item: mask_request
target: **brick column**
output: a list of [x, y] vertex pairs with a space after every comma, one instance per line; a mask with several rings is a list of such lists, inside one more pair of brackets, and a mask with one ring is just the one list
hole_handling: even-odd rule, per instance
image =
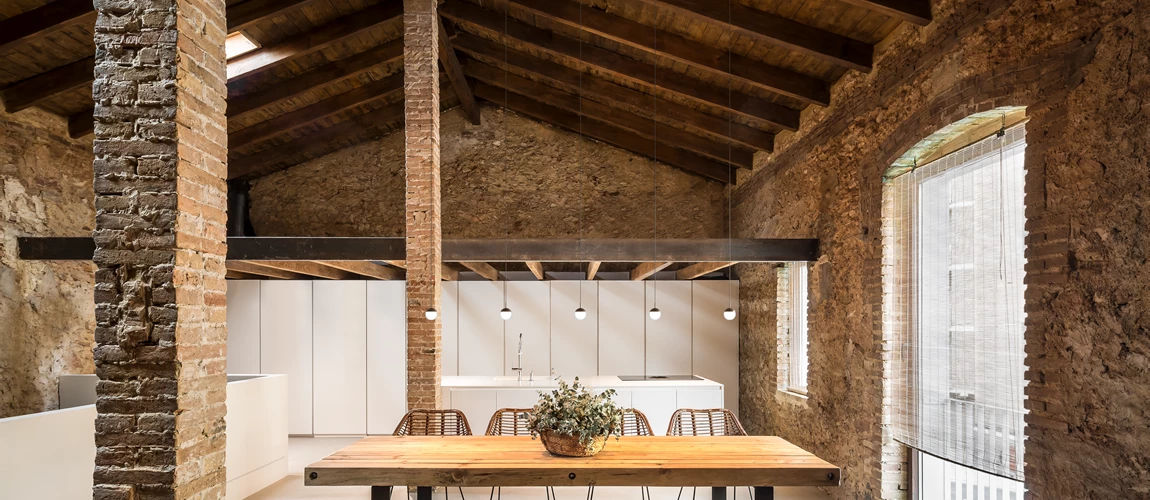
[[405, 159], [406, 175], [406, 255], [408, 408], [438, 408], [441, 404], [441, 323], [439, 319], [432, 321], [426, 319], [425, 310], [430, 307], [440, 310], [440, 285], [442, 257], [440, 186], [438, 47], [437, 0], [404, 0]]
[[225, 300], [226, 200], [225, 37], [224, 0], [162, 0], [136, 1], [97, 0], [94, 150], [96, 303], [95, 362], [98, 375], [94, 499], [223, 499], [225, 488]]

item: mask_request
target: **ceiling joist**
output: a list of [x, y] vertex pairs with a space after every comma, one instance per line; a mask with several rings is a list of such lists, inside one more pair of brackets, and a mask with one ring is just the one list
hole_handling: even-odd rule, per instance
[[405, 280], [405, 272], [400, 270], [394, 269], [371, 262], [367, 261], [322, 261], [321, 264], [332, 268], [380, 280]]
[[476, 103], [452, 44], [451, 39], [441, 17], [438, 24], [439, 59], [452, 86], [463, 110], [472, 124], [477, 125], [481, 123], [480, 111]]
[[707, 274], [727, 268], [737, 263], [734, 262], [701, 262], [679, 269], [676, 273], [676, 279], [683, 280], [691, 280]]
[[543, 267], [543, 263], [538, 261], [527, 261], [525, 264], [532, 273], [536, 278], [536, 279], [541, 281], [546, 279]]
[[921, 26], [927, 26], [932, 20], [932, 10], [929, 0], [841, 0], [847, 3], [855, 5]]
[[257, 265], [303, 275], [335, 280], [346, 280], [355, 279], [355, 274], [313, 261], [260, 261]]
[[86, 23], [94, 23], [96, 16], [93, 6], [92, 0], [56, 0], [39, 7], [6, 19], [0, 22], [0, 54], [5, 54], [21, 47], [31, 41], [77, 24]]
[[297, 9], [316, 2], [318, 0], [245, 0], [233, 6], [229, 6], [226, 13], [227, 31], [230, 33], [248, 28], [292, 9]]
[[286, 271], [280, 269], [254, 263], [241, 261], [229, 261], [224, 262], [228, 272], [238, 272], [250, 275], [254, 275], [279, 279], [307, 279], [306, 276], [292, 272]]
[[459, 264], [474, 272], [484, 278], [490, 281], [496, 281], [500, 280], [500, 276], [499, 271], [489, 264], [483, 262], [461, 261]]
[[95, 61], [94, 56], [85, 58], [58, 68], [42, 73], [9, 86], [0, 91], [0, 98], [3, 99], [6, 111], [10, 113], [20, 111], [36, 105], [54, 95], [86, 86], [90, 86], [93, 80]]
[[630, 280], [635, 281], [639, 281], [644, 280], [658, 272], [670, 266], [674, 262], [643, 262], [630, 271]]
[[597, 273], [600, 267], [601, 262], [597, 261], [588, 262], [588, 266], [586, 276], [586, 280], [594, 280]]

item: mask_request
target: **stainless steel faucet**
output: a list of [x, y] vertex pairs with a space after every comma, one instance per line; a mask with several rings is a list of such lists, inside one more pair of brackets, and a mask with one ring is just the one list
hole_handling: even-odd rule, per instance
[[517, 366], [512, 368], [512, 370], [517, 372], [517, 382], [522, 382], [522, 370], [523, 372], [522, 358], [523, 350], [522, 352], [523, 342], [523, 335], [521, 332], [519, 335], [518, 349], [517, 360]]

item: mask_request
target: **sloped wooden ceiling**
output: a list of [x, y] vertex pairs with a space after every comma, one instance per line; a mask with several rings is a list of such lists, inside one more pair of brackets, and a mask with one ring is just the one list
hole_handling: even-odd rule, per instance
[[[750, 169], [754, 151], [771, 151], [776, 132], [797, 129], [802, 108], [830, 104], [829, 87], [848, 71], [870, 71], [874, 46], [903, 22], [930, 23], [930, 0], [737, 0], [731, 3], [711, 0], [447, 0], [442, 3], [442, 107], [462, 106], [473, 123], [480, 119], [474, 99], [486, 100], [559, 127], [577, 130], [582, 112], [582, 130], [590, 138], [647, 156], [657, 154], [660, 161], [721, 182], [728, 182], [728, 165]], [[228, 33], [242, 31], [261, 48], [228, 61], [229, 178], [244, 179], [261, 176], [403, 128], [402, 0], [228, 0]], [[93, 12], [91, 0], [0, 0], [0, 95], [9, 113], [35, 106], [69, 118], [70, 134], [78, 137], [92, 132]]]

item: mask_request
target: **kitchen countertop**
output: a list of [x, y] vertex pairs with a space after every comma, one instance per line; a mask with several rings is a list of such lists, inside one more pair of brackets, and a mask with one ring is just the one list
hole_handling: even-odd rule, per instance
[[[549, 389], [558, 387], [558, 382], [549, 377], [544, 377], [537, 374], [534, 381], [528, 381], [528, 374], [523, 374], [523, 382], [517, 382], [517, 376], [442, 376], [441, 386], [448, 388], [490, 388], [497, 389], [501, 388], [520, 389]], [[722, 384], [703, 378], [699, 380], [648, 380], [626, 381], [621, 380], [616, 376], [589, 376], [579, 378], [580, 383], [589, 387], [604, 389], [609, 388], [620, 389], [655, 388], [722, 388]], [[573, 382], [574, 378], [564, 378], [569, 382]]]

